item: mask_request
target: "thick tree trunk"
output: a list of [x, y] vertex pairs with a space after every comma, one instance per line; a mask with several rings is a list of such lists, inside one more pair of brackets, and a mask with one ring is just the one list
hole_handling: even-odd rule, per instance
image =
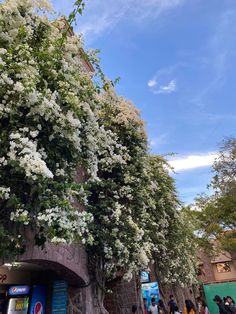
[[91, 277], [95, 279], [93, 284], [90, 287], [90, 294], [92, 295], [93, 299], [93, 309], [85, 313], [102, 314], [109, 314], [109, 312], [105, 309], [104, 305], [104, 301], [106, 289], [105, 284], [106, 283], [105, 274], [103, 260], [98, 258], [94, 264], [95, 265], [91, 265], [91, 271], [90, 269]]
[[107, 310], [104, 307], [103, 302], [104, 296], [103, 298], [103, 293], [94, 286], [90, 284], [90, 286], [82, 288], [75, 288], [71, 287], [69, 291], [69, 298], [67, 314], [71, 314], [109, 314]]
[[95, 288], [95, 304], [96, 312], [93, 313], [96, 314], [109, 314], [107, 310], [105, 309], [104, 304], [105, 290], [97, 285]]

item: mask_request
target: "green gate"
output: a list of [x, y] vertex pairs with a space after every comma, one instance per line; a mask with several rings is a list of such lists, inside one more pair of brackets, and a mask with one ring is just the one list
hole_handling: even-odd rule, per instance
[[211, 314], [218, 314], [219, 312], [218, 307], [213, 300], [215, 295], [219, 295], [222, 299], [226, 296], [231, 296], [236, 302], [236, 282], [228, 282], [224, 283], [212, 284], [207, 284], [203, 285], [205, 295], [208, 307]]

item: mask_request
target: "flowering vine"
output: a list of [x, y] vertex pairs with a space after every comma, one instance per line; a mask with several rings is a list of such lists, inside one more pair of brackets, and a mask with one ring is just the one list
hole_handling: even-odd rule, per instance
[[[106, 80], [97, 63], [95, 67], [102, 76], [102, 84], [96, 84], [92, 73], [87, 72], [81, 52], [82, 45], [80, 37], [65, 35], [65, 22], [61, 20], [51, 23], [44, 12], [51, 8], [47, 1], [17, 0], [6, 0], [0, 6], [0, 123], [1, 127], [0, 142], [1, 146], [0, 157], [0, 237], [10, 237], [12, 245], [18, 248], [23, 248], [22, 228], [33, 227], [35, 235], [37, 245], [43, 245], [46, 240], [56, 243], [68, 243], [75, 242], [86, 245], [90, 254], [91, 260], [95, 265], [97, 280], [103, 283], [120, 271], [128, 278], [135, 272], [147, 268], [149, 263], [154, 259], [160, 272], [168, 279], [183, 266], [184, 261], [181, 257], [183, 247], [179, 225], [181, 220], [178, 210], [178, 200], [173, 182], [166, 168], [166, 163], [163, 158], [149, 155], [148, 147], [144, 124], [138, 111], [132, 103], [117, 95], [111, 83]], [[173, 246], [176, 258], [174, 263], [170, 250], [173, 239], [178, 239], [178, 243]], [[85, 171], [79, 181], [75, 179], [79, 167]], [[86, 61], [96, 62], [96, 56], [90, 55]], [[191, 260], [186, 266], [193, 275]], [[164, 264], [169, 262], [169, 273], [165, 272]], [[83, 204], [87, 210], [79, 210], [78, 203]], [[69, 26], [74, 20], [75, 11], [70, 17]], [[82, 1], [76, 1], [80, 8], [84, 6]], [[180, 277], [187, 275], [179, 271]], [[188, 281], [193, 278], [189, 274]], [[39, 15], [37, 10], [43, 10]]]

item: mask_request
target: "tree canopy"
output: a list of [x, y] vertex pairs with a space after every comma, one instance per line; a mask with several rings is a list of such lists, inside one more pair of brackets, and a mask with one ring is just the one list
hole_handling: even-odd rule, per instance
[[197, 210], [193, 211], [191, 214], [195, 223], [195, 227], [199, 232], [200, 237], [199, 239], [202, 245], [208, 247], [213, 242], [218, 243], [219, 247], [232, 253], [236, 252], [236, 138], [231, 138], [224, 141], [219, 151], [218, 156], [213, 165], [213, 175], [210, 186], [213, 192], [212, 195], [208, 196], [201, 195], [196, 200], [196, 206]]

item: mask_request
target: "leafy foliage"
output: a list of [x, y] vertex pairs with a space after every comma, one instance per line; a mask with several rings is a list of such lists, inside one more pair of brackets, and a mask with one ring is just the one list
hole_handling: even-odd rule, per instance
[[17, 238], [23, 224], [32, 226], [35, 231], [38, 243], [44, 243], [43, 239], [49, 239], [54, 242], [58, 242], [80, 240], [86, 236], [86, 222], [92, 219], [91, 214], [84, 212], [80, 212], [71, 205], [71, 200], [79, 195], [81, 186], [74, 183], [74, 176], [77, 165], [81, 164], [86, 168], [90, 178], [96, 178], [96, 158], [95, 151], [98, 143], [92, 141], [99, 129], [94, 113], [96, 92], [90, 74], [85, 72], [79, 56], [81, 45], [78, 37], [66, 38], [61, 46], [63, 35], [58, 26], [50, 23], [46, 16], [39, 16], [35, 10], [34, 2], [26, 0], [22, 1], [7, 1], [0, 5], [0, 120], [1, 129], [0, 140], [1, 144], [0, 161], [0, 221]]
[[202, 245], [209, 247], [209, 241], [214, 240], [224, 249], [231, 252], [236, 252], [236, 140], [234, 137], [223, 142], [223, 144], [219, 152], [219, 156], [213, 165], [214, 175], [212, 179], [211, 186], [214, 192], [212, 196], [201, 196], [196, 199], [196, 206], [198, 210], [192, 213], [194, 217], [196, 228], [200, 233], [200, 240]]
[[[75, 242], [86, 245], [93, 263], [96, 278], [103, 285], [106, 279], [112, 278], [119, 270], [129, 278], [134, 272], [147, 268], [149, 263], [154, 259], [158, 270], [166, 280], [189, 282], [193, 279], [194, 271], [191, 250], [188, 250], [189, 233], [178, 210], [179, 204], [173, 181], [169, 175], [167, 163], [162, 157], [149, 155], [144, 125], [139, 113], [132, 103], [116, 95], [113, 84], [105, 78], [94, 54], [90, 54], [86, 60], [94, 63], [102, 82], [95, 84], [92, 74], [86, 71], [81, 56], [81, 42], [80, 38], [65, 31], [65, 23], [61, 19], [52, 24], [44, 13], [36, 11], [49, 6], [45, 0], [6, 0], [0, 7], [0, 125], [2, 131], [0, 135], [1, 148], [0, 157], [0, 193], [1, 251], [6, 253], [10, 250], [2, 243], [6, 237], [12, 239], [11, 243], [17, 250], [24, 247], [23, 237], [24, 229], [29, 226], [34, 229], [36, 244], [43, 245], [46, 240], [56, 243], [68, 243]], [[71, 27], [77, 12], [81, 13], [84, 5], [83, 1], [77, 1], [75, 8], [69, 18], [68, 26]], [[78, 168], [83, 169], [84, 175], [77, 181]], [[87, 210], [79, 210], [78, 203], [85, 206]]]

